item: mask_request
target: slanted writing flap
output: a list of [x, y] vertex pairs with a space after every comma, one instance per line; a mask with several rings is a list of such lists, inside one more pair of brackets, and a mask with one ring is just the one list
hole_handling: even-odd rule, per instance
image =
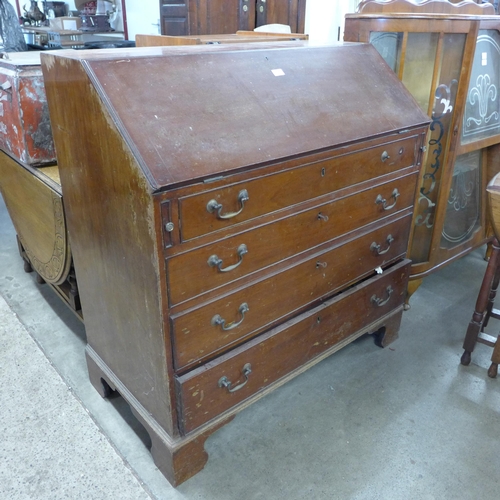
[[428, 119], [372, 46], [351, 44], [319, 47], [301, 46], [266, 49], [224, 50], [201, 50], [184, 46], [182, 54], [173, 50], [160, 57], [148, 57], [141, 53], [135, 58], [130, 49], [125, 57], [119, 57], [111, 50], [108, 57], [85, 56], [92, 80], [132, 148], [143, 168], [148, 170], [158, 187], [170, 186], [288, 157], [352, 142], [425, 123]]

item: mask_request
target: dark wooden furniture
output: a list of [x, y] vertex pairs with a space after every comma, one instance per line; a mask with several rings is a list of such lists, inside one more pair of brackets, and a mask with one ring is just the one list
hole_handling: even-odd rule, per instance
[[248, 31], [239, 31], [233, 34], [177, 36], [159, 35], [145, 35], [139, 34], [135, 36], [136, 47], [168, 46], [185, 45], [193, 45], [238, 43], [264, 42], [294, 40], [308, 40], [308, 35], [296, 33], [285, 34]]
[[86, 327], [89, 376], [103, 396], [112, 388], [120, 392], [151, 435], [154, 462], [173, 484], [179, 484], [202, 468], [208, 459], [202, 445], [208, 436], [240, 410], [364, 333], [375, 333], [381, 346], [397, 337], [405, 297], [409, 265], [406, 255], [422, 147], [429, 121], [373, 48], [367, 44], [313, 48], [303, 41], [268, 44], [234, 45], [178, 47], [41, 54], [45, 81]]
[[72, 257], [65, 217], [58, 169], [57, 165], [51, 165], [34, 167], [22, 163], [6, 154], [4, 151], [0, 151], [0, 190], [16, 231], [20, 255], [23, 259], [25, 272], [35, 271], [37, 282], [41, 284], [47, 283], [73, 311], [81, 319], [81, 310], [77, 285], [72, 261]]
[[395, 0], [387, 2], [366, 1], [361, 4], [358, 13], [346, 16], [345, 40], [371, 42], [392, 68], [432, 120], [423, 167], [424, 173], [417, 198], [416, 215], [410, 246], [410, 256], [413, 260], [409, 290], [410, 294], [416, 290], [425, 276], [485, 243], [491, 236], [487, 215], [485, 196], [486, 183], [499, 169], [498, 153], [500, 141], [500, 71], [500, 21], [491, 4], [478, 5], [473, 2], [464, 2], [455, 5], [448, 2], [432, 0], [418, 5], [406, 0]]
[[250, 31], [260, 26], [273, 23], [289, 25], [293, 33], [304, 33], [305, 12], [306, 0], [175, 0], [160, 0], [161, 32], [164, 35], [180, 36], [187, 35], [228, 34], [241, 30]]
[[0, 56], [0, 149], [4, 151], [28, 165], [41, 165], [54, 164], [56, 159], [43, 83], [43, 78], [41, 73], [39, 52], [18, 52], [16, 53], [5, 53]]
[[484, 332], [490, 318], [500, 319], [500, 310], [493, 308], [500, 280], [500, 244], [498, 239], [500, 235], [500, 174], [497, 174], [488, 185], [487, 190], [491, 219], [496, 237], [493, 241], [491, 254], [482, 283], [472, 318], [469, 324], [463, 344], [464, 352], [461, 358], [461, 363], [466, 366], [471, 363], [471, 355], [477, 342], [488, 345], [493, 348], [491, 360], [492, 362], [488, 370], [488, 377], [496, 378], [500, 361], [500, 336], [494, 337]]
[[81, 312], [66, 224], [58, 168], [55, 162], [55, 151], [38, 52], [22, 52], [5, 54], [0, 60], [0, 189], [17, 234], [19, 250], [27, 272], [35, 271], [38, 283], [48, 283], [80, 318]]

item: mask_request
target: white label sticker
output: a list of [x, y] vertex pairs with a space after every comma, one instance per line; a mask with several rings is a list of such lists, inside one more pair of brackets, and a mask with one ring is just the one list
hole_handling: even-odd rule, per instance
[[272, 72], [274, 75], [275, 76], [284, 76], [285, 74], [283, 70], [281, 69], [273, 69]]
[[487, 54], [488, 53], [484, 52], [482, 54], [482, 66], [486, 66], [487, 64]]

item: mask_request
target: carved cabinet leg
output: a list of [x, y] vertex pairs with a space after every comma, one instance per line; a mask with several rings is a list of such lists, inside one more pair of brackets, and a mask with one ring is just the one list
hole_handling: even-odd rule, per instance
[[468, 327], [463, 346], [464, 352], [461, 358], [461, 365], [469, 365], [471, 360], [471, 354], [473, 351], [479, 334], [482, 328], [484, 317], [488, 307], [488, 303], [494, 281], [500, 261], [500, 245], [496, 237], [492, 244], [492, 252], [483, 279], [476, 303], [473, 315]]
[[424, 279], [420, 278], [418, 279], [413, 279], [408, 282], [407, 293], [407, 295], [405, 300], [404, 309], [408, 310], [412, 307], [409, 303], [411, 297], [415, 292], [421, 285]]

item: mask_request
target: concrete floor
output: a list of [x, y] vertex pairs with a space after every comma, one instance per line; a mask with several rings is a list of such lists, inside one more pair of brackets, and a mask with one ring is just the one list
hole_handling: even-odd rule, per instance
[[[0, 198], [0, 499], [202, 499], [206, 500], [303, 499], [499, 499], [500, 490], [500, 381], [487, 378], [491, 348], [478, 344], [470, 367], [459, 365], [464, 335], [486, 265], [479, 250], [427, 278], [412, 299], [412, 309], [405, 313], [399, 339], [386, 349], [377, 348], [370, 337], [364, 336], [247, 409], [207, 440], [206, 447], [210, 458], [204, 470], [174, 490], [156, 468], [147, 449], [148, 437], [119, 396], [104, 401], [88, 382], [84, 355], [85, 333], [82, 325], [47, 285], [37, 285], [33, 275], [25, 274], [17, 249], [14, 230]], [[490, 333], [498, 333], [500, 324], [491, 323]]]

